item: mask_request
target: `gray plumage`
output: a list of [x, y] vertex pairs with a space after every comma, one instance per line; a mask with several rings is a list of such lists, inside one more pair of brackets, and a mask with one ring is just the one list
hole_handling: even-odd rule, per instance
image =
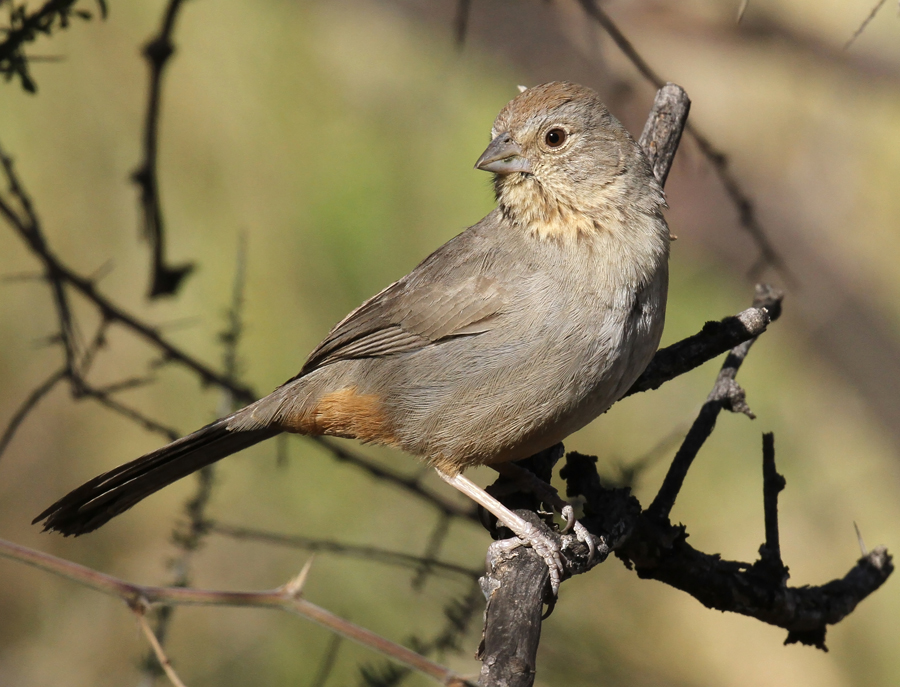
[[255, 403], [192, 435], [89, 482], [39, 515], [47, 527], [70, 535], [90, 531], [150, 493], [228, 453], [283, 431], [344, 436], [394, 445], [453, 475], [469, 466], [521, 459], [552, 445], [601, 414], [627, 390], [652, 358], [662, 333], [667, 288], [669, 232], [661, 213], [665, 200], [642, 151], [591, 90], [573, 84], [553, 83], [527, 90], [503, 109], [494, 124], [493, 141], [477, 166], [494, 172], [499, 208], [430, 255], [409, 274], [370, 299], [341, 321], [312, 353], [298, 376]]

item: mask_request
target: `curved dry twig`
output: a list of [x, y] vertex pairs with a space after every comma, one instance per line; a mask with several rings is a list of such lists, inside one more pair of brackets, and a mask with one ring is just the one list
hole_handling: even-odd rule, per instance
[[451, 670], [424, 657], [419, 654], [335, 615], [329, 611], [301, 598], [303, 574], [282, 586], [272, 590], [239, 592], [197, 589], [180, 587], [158, 587], [133, 584], [84, 566], [0, 539], [0, 557], [15, 560], [58, 575], [99, 592], [122, 599], [132, 608], [157, 604], [249, 607], [285, 610], [299, 615], [429, 677], [445, 685], [467, 685], [471, 684]]

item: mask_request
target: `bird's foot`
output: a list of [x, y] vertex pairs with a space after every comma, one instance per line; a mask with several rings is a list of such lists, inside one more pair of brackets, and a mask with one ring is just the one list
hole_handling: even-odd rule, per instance
[[587, 546], [589, 551], [588, 565], [593, 561], [596, 551], [596, 545], [593, 537], [581, 523], [576, 520], [573, 506], [561, 498], [555, 488], [530, 471], [512, 463], [494, 466], [497, 471], [514, 481], [523, 490], [534, 494], [540, 499], [555, 509], [567, 523], [560, 532], [564, 534], [574, 530], [575, 537]]
[[529, 546], [538, 554], [548, 567], [552, 595], [554, 599], [558, 594], [559, 587], [566, 570], [560, 541], [549, 531], [531, 523], [519, 517], [519, 522], [503, 523], [515, 532], [517, 537], [494, 541], [489, 548], [488, 560], [500, 554], [505, 554], [523, 545]]
[[585, 527], [575, 520], [574, 511], [570, 505], [564, 502], [559, 508], [567, 522], [566, 530], [574, 530], [574, 536], [551, 532], [535, 514], [530, 515], [536, 519], [536, 523], [531, 522], [509, 509], [461, 474], [451, 475], [438, 471], [439, 475], [447, 482], [471, 498], [496, 516], [500, 524], [508, 528], [516, 535], [515, 539], [502, 540], [493, 544], [492, 549], [495, 553], [507, 552], [524, 544], [530, 545], [548, 566], [552, 595], [556, 597], [562, 578], [567, 574], [566, 561], [561, 552], [575, 540], [582, 541], [588, 548], [590, 557], [593, 561], [596, 548], [595, 540]]

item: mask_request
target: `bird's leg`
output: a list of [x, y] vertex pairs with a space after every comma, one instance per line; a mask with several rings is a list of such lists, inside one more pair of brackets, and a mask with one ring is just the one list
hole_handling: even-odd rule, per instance
[[552, 592], [554, 597], [557, 595], [564, 568], [559, 545], [536, 527], [506, 507], [483, 489], [461, 474], [449, 475], [437, 469], [441, 478], [496, 516], [499, 522], [513, 532], [524, 543], [529, 544], [548, 566]]
[[502, 463], [490, 466], [498, 472], [498, 473], [514, 481], [522, 490], [532, 493], [555, 509], [567, 521], [562, 533], [566, 533], [573, 529], [578, 540], [586, 544], [589, 550], [588, 563], [593, 560], [596, 550], [596, 546], [593, 538], [584, 526], [576, 520], [573, 507], [559, 496], [558, 492], [553, 486], [541, 479], [529, 470], [513, 463]]

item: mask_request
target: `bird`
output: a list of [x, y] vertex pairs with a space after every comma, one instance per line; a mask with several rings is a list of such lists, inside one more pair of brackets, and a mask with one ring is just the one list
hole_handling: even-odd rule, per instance
[[[624, 394], [643, 371], [658, 348], [665, 320], [670, 235], [664, 215], [665, 196], [642, 149], [591, 88], [563, 80], [526, 88], [501, 109], [492, 126], [491, 141], [474, 168], [492, 173], [496, 207], [487, 216], [437, 249], [408, 274], [370, 298], [339, 322], [312, 352], [298, 374], [266, 396], [163, 447], [98, 476], [64, 496], [33, 520], [66, 536], [91, 532], [158, 490], [222, 458], [284, 432], [341, 437], [399, 448], [435, 468], [440, 477], [487, 509], [516, 535], [514, 542], [531, 545], [547, 563], [554, 594], [564, 570], [556, 544], [527, 521], [506, 508], [463, 474], [467, 468], [484, 465], [500, 468], [549, 448], [599, 416]], [[590, 535], [576, 526], [578, 537], [592, 547]]]

